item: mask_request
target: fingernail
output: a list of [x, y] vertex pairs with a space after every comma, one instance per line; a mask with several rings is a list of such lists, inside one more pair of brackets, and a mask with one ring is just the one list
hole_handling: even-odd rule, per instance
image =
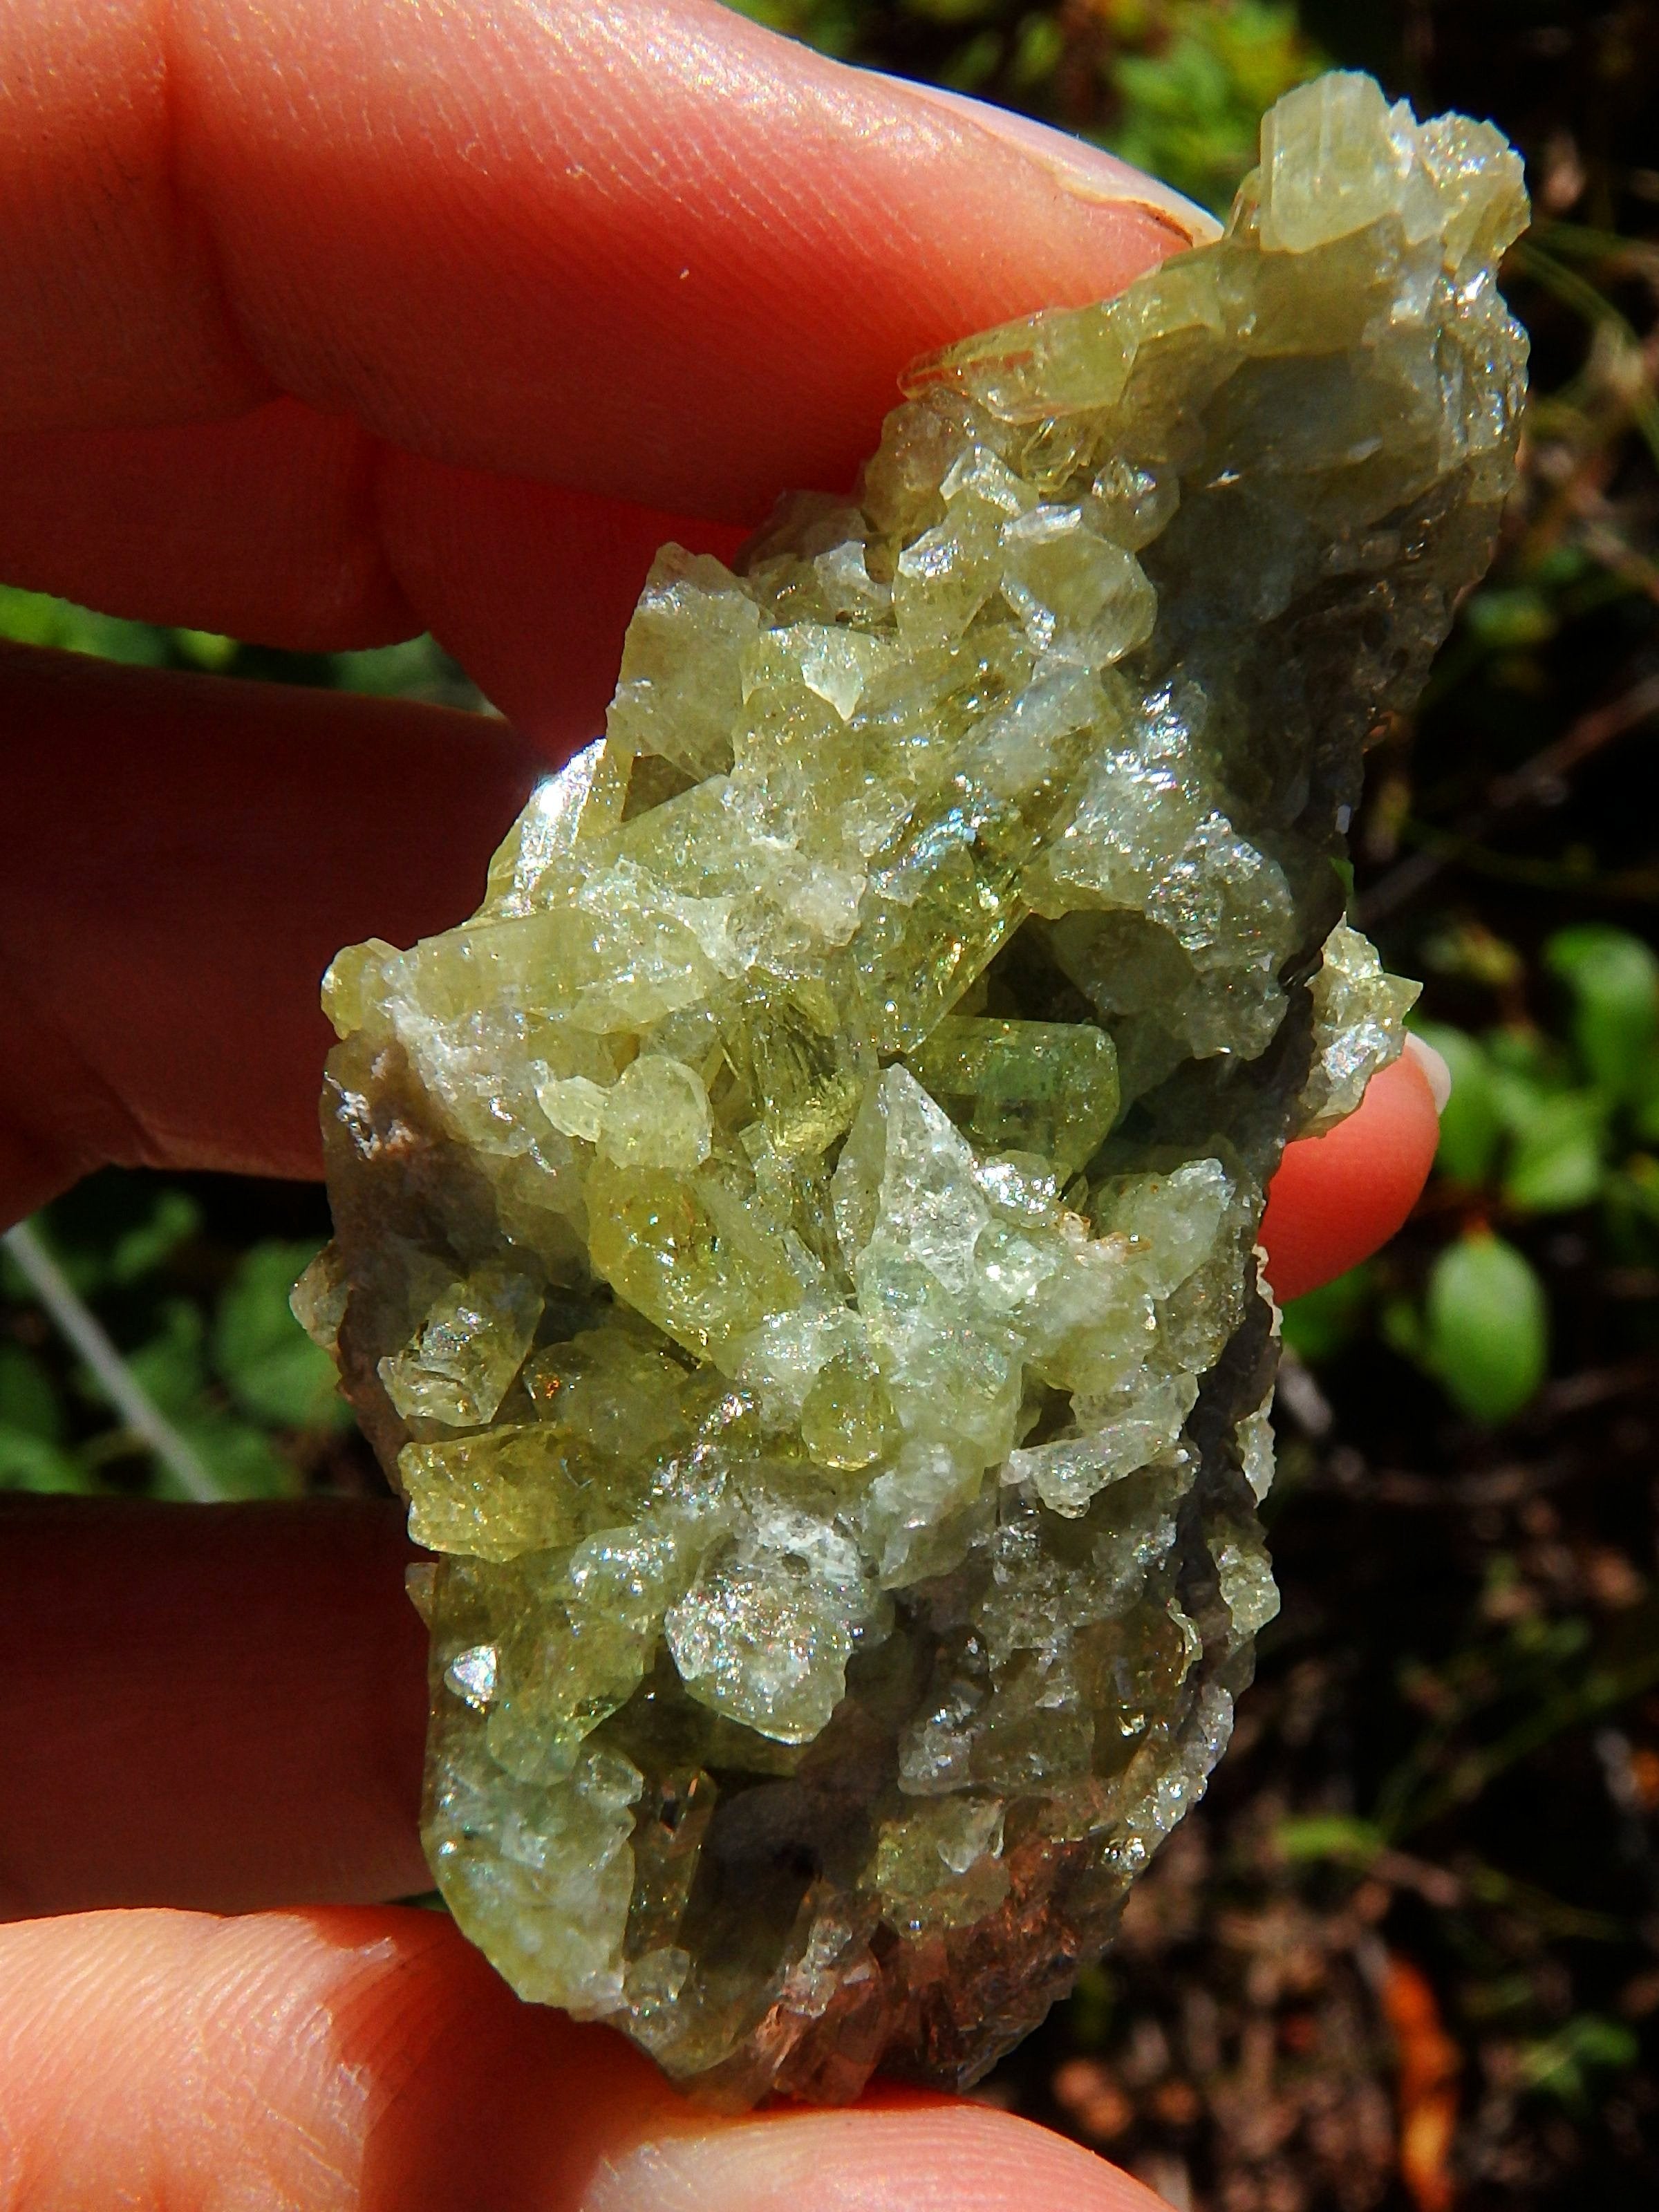
[[1132, 204], [1149, 209], [1193, 245], [1205, 244], [1220, 234], [1221, 226], [1213, 216], [1171, 188], [1111, 154], [1065, 131], [968, 95], [883, 72], [870, 72], [927, 104], [939, 107], [1038, 161], [1068, 194], [1101, 204]]
[[1437, 1049], [1414, 1033], [1407, 1032], [1405, 1042], [1405, 1053], [1416, 1061], [1427, 1081], [1434, 1099], [1437, 1115], [1443, 1115], [1453, 1088], [1452, 1073], [1447, 1060]]

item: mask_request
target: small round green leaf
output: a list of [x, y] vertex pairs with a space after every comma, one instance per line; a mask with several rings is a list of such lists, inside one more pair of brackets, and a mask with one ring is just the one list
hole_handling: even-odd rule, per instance
[[1609, 925], [1585, 924], [1556, 933], [1545, 946], [1545, 964], [1565, 983], [1573, 1000], [1573, 1038], [1586, 1071], [1599, 1088], [1618, 1101], [1632, 1097], [1640, 1091], [1659, 1029], [1659, 957], [1641, 939]]
[[1604, 1174], [1604, 1146], [1607, 1115], [1607, 1101], [1595, 1092], [1573, 1091], [1543, 1098], [1516, 1137], [1504, 1177], [1504, 1194], [1514, 1206], [1530, 1212], [1560, 1212], [1589, 1204], [1599, 1194]]
[[1539, 592], [1523, 586], [1509, 588], [1489, 587], [1474, 593], [1462, 609], [1467, 629], [1483, 645], [1494, 651], [1516, 651], [1547, 642], [1559, 627], [1558, 617], [1547, 600]]
[[1478, 1422], [1495, 1426], [1519, 1410], [1534, 1395], [1547, 1370], [1549, 1337], [1547, 1304], [1542, 1284], [1528, 1260], [1507, 1242], [1483, 1231], [1472, 1234], [1440, 1253], [1430, 1275], [1425, 1315], [1424, 1355], [1427, 1364], [1459, 1409]]

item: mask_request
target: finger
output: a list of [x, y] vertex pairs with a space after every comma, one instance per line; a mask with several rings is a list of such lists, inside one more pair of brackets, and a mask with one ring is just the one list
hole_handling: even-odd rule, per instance
[[1036, 306], [1102, 296], [1182, 243], [1206, 219], [1121, 166], [1061, 139], [1006, 131], [924, 90], [840, 66], [707, 0], [507, 0], [490, 10], [364, 0], [185, 0], [164, 10], [138, 0], [88, 0], [49, 11], [6, 0], [1, 15], [0, 195], [9, 208], [7, 267], [0, 275], [0, 428], [82, 428], [212, 419], [286, 392], [412, 453], [732, 519], [750, 520], [787, 483], [844, 484], [891, 400], [895, 372], [912, 355]]
[[335, 651], [408, 636], [426, 626], [400, 590], [381, 542], [376, 493], [377, 447], [349, 417], [324, 416], [290, 399], [277, 399], [228, 421], [133, 430], [117, 428], [76, 434], [27, 432], [0, 437], [0, 477], [8, 489], [0, 520], [0, 572], [11, 582], [131, 617], [204, 629], [301, 651]]
[[404, 1593], [402, 1509], [391, 1499], [212, 1507], [11, 1498], [0, 1501], [0, 1918], [147, 1903], [232, 1910], [299, 1900], [362, 1902], [416, 1894], [430, 1887], [416, 1832], [426, 1707], [424, 1631]]
[[522, 479], [495, 476], [405, 455], [387, 454], [377, 483], [382, 541], [398, 586], [490, 700], [558, 761], [599, 732], [617, 679], [624, 636], [656, 551], [669, 540], [730, 561], [743, 540], [738, 528]]
[[1420, 1060], [1409, 1052], [1373, 1077], [1358, 1110], [1325, 1135], [1290, 1144], [1271, 1186], [1261, 1237], [1268, 1255], [1266, 1273], [1281, 1304], [1320, 1286], [1373, 1254], [1401, 1226], [1417, 1201], [1430, 1173], [1439, 1136], [1436, 1096]]
[[730, 557], [744, 535], [735, 527], [539, 483], [454, 467], [380, 447], [356, 423], [281, 398], [228, 422], [185, 427], [0, 436], [0, 571], [15, 581], [102, 609], [308, 652], [339, 651], [433, 630], [507, 715], [566, 750], [599, 729], [615, 680], [624, 631], [656, 550], [668, 539]]
[[0, 879], [0, 1018], [8, 1045], [0, 1072], [0, 1199], [12, 1219], [103, 1162], [313, 1176], [321, 1171], [316, 1103], [330, 1032], [318, 1008], [318, 983], [337, 949], [374, 933], [406, 942], [449, 926], [479, 902], [488, 856], [518, 811], [544, 764], [527, 740], [498, 722], [424, 707], [135, 670], [14, 647], [0, 649], [0, 817], [17, 826]]
[[777, 2212], [804, 2204], [867, 2212], [1042, 2212], [1060, 2203], [1085, 2212], [1157, 2212], [1146, 2190], [1054, 2134], [978, 2106], [890, 2094], [873, 2109], [717, 2119], [690, 2109], [621, 2038], [517, 2002], [449, 1923], [435, 1914], [337, 1909], [220, 1921], [175, 1914], [95, 1915], [0, 1930], [0, 2074], [8, 2092], [0, 2142], [0, 2204], [57, 2212], [113, 2203], [279, 2203], [295, 2212]]

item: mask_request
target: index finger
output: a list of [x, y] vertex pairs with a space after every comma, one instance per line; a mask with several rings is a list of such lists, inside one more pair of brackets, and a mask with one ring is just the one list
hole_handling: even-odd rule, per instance
[[907, 357], [1019, 312], [1104, 295], [1188, 239], [1199, 214], [1107, 157], [988, 128], [966, 105], [830, 62], [707, 0], [505, 0], [489, 8], [376, 0], [70, 0], [63, 8], [0, 1], [0, 204], [9, 210], [0, 293], [0, 431], [171, 424], [233, 416], [284, 392], [416, 454], [746, 521], [789, 483], [842, 485], [868, 447]]

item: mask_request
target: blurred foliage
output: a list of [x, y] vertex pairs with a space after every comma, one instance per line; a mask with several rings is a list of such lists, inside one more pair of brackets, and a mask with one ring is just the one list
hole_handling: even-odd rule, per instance
[[[288, 1309], [289, 1291], [324, 1237], [246, 1237], [245, 1225], [262, 1212], [325, 1212], [316, 1193], [216, 1188], [213, 1178], [181, 1182], [106, 1170], [38, 1215], [33, 1227], [133, 1382], [199, 1462], [215, 1492], [227, 1498], [294, 1495], [320, 1480], [332, 1487], [362, 1488], [367, 1471], [330, 1361], [305, 1335]], [[8, 1248], [0, 1247], [0, 1487], [40, 1492], [182, 1496], [176, 1474], [113, 1412], [98, 1377], [79, 1359], [54, 1312]]]
[[[1285, 1317], [1285, 1340], [1311, 1366], [1332, 1360], [1369, 1328], [1437, 1379], [1455, 1407], [1484, 1425], [1501, 1423], [1524, 1407], [1546, 1379], [1550, 1352], [1549, 1291], [1540, 1268], [1493, 1228], [1576, 1212], [1608, 1266], [1659, 1272], [1659, 958], [1642, 938], [1608, 922], [1581, 922], [1553, 933], [1538, 947], [1538, 983], [1553, 1004], [1551, 1026], [1518, 1017], [1476, 1032], [1448, 1023], [1416, 1019], [1412, 1026], [1445, 1058], [1453, 1078], [1424, 1218], [1441, 1224], [1446, 1240], [1428, 1261], [1421, 1299], [1378, 1294], [1386, 1271], [1371, 1264], [1294, 1304]], [[1510, 989], [1528, 972], [1520, 951], [1480, 929], [1465, 942], [1447, 930], [1433, 943], [1431, 963]]]
[[[747, 14], [848, 59], [1001, 101], [1134, 158], [1218, 209], [1249, 163], [1260, 108], [1328, 57], [1375, 70], [1425, 112], [1450, 105], [1495, 118], [1526, 152], [1538, 217], [1504, 274], [1535, 351], [1522, 478], [1491, 577], [1465, 604], [1419, 711], [1382, 733], [1354, 842], [1353, 912], [1396, 970], [1426, 978], [1419, 1023], [1456, 1078], [1430, 1190], [1392, 1248], [1288, 1312], [1273, 1540], [1285, 1601], [1215, 1786], [1134, 1893], [1121, 1946], [988, 2086], [988, 2093], [1108, 2149], [1171, 2201], [1216, 2212], [1474, 2212], [1659, 2203], [1659, 1563], [1655, 1543], [1659, 1399], [1659, 835], [1652, 762], [1659, 690], [1659, 13], [1652, 0], [744, 0]], [[374, 1487], [380, 1480], [285, 1304], [288, 1283], [327, 1231], [321, 1198], [290, 1186], [105, 1174], [49, 1208], [37, 1224], [114, 1346], [230, 1496]], [[0, 1486], [162, 1492], [169, 1480], [120, 1425], [16, 1271], [0, 1261]], [[480, 704], [467, 680], [428, 638], [337, 656], [289, 654], [0, 589], [0, 635], [150, 665]]]
[[188, 671], [331, 688], [367, 696], [403, 697], [473, 711], [489, 711], [482, 694], [435, 641], [427, 635], [383, 646], [329, 654], [292, 653], [237, 641], [216, 633], [151, 623], [98, 612], [46, 594], [0, 583], [0, 636], [19, 643], [82, 653], [131, 665]]

